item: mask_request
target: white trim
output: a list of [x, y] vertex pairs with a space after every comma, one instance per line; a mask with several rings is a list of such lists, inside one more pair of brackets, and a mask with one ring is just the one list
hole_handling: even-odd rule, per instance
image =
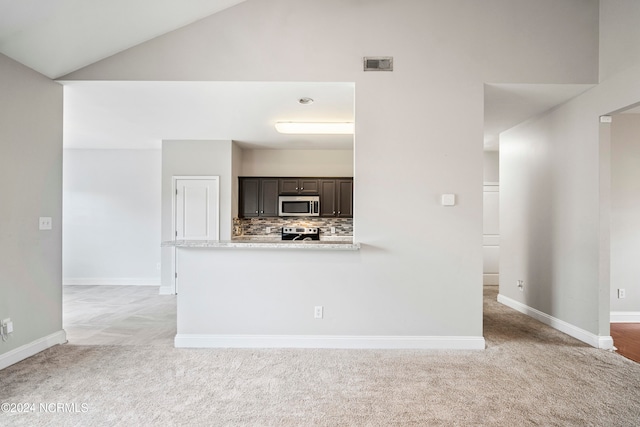
[[214, 335], [192, 334], [177, 334], [174, 341], [175, 347], [182, 348], [328, 348], [351, 349], [444, 349], [467, 350], [485, 350], [485, 339], [480, 336], [354, 336], [311, 336], [289, 335]]
[[63, 286], [88, 285], [96, 286], [95, 285], [105, 286], [107, 285], [116, 286], [160, 286], [160, 278], [63, 278]]
[[19, 347], [0, 355], [0, 370], [19, 362], [53, 346], [67, 342], [65, 330], [61, 330], [54, 333]]
[[604, 349], [613, 349], [613, 340], [611, 336], [599, 336], [562, 320], [556, 318], [503, 295], [499, 293], [497, 301], [505, 305], [529, 316], [566, 334], [590, 345], [597, 348]]
[[640, 312], [610, 312], [610, 323], [640, 323]]
[[159, 293], [159, 295], [175, 295], [174, 289], [173, 286], [160, 286]]

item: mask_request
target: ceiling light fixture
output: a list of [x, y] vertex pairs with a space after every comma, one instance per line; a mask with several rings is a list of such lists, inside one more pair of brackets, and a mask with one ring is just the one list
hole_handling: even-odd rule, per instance
[[354, 123], [350, 122], [276, 122], [275, 126], [277, 131], [284, 134], [354, 134]]

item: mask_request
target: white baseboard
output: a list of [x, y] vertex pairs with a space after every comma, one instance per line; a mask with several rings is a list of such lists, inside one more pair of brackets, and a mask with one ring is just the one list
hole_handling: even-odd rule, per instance
[[640, 323], [640, 312], [610, 312], [610, 323]]
[[40, 352], [55, 345], [62, 344], [67, 342], [65, 330], [61, 330], [54, 333], [19, 347], [1, 355], [0, 356], [0, 370], [19, 362]]
[[175, 293], [172, 286], [160, 286], [159, 293], [159, 295], [174, 295]]
[[483, 337], [465, 336], [442, 337], [438, 336], [308, 336], [286, 335], [218, 335], [178, 334], [175, 338], [175, 347], [184, 348], [322, 348], [345, 349], [443, 349], [466, 350], [485, 350], [485, 341]]
[[63, 286], [86, 285], [93, 285], [91, 286], [99, 285], [122, 286], [160, 286], [160, 278], [63, 278]]
[[559, 319], [500, 294], [499, 293], [497, 300], [501, 303], [533, 318], [564, 333], [590, 345], [596, 348], [605, 349], [609, 350], [614, 348], [613, 344], [613, 340], [611, 336], [599, 336]]

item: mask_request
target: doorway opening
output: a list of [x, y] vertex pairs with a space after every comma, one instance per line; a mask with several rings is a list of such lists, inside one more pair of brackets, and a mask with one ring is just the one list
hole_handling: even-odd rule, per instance
[[605, 123], [601, 123], [601, 144], [608, 144], [610, 154], [609, 175], [610, 179], [609, 210], [609, 289], [610, 333], [618, 353], [640, 363], [640, 286], [636, 279], [640, 273], [640, 267], [635, 259], [640, 243], [640, 102], [606, 116]]

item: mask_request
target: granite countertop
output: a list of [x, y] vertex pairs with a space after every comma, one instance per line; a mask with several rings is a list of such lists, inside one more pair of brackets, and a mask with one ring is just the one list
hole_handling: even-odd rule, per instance
[[360, 249], [360, 243], [355, 243], [351, 240], [345, 241], [322, 240], [318, 241], [284, 241], [279, 239], [251, 238], [237, 238], [232, 240], [220, 241], [198, 240], [188, 240], [166, 241], [162, 243], [162, 247], [193, 248], [238, 248], [271, 249], [302, 249], [307, 250], [311, 249], [322, 250], [339, 250], [354, 251]]

